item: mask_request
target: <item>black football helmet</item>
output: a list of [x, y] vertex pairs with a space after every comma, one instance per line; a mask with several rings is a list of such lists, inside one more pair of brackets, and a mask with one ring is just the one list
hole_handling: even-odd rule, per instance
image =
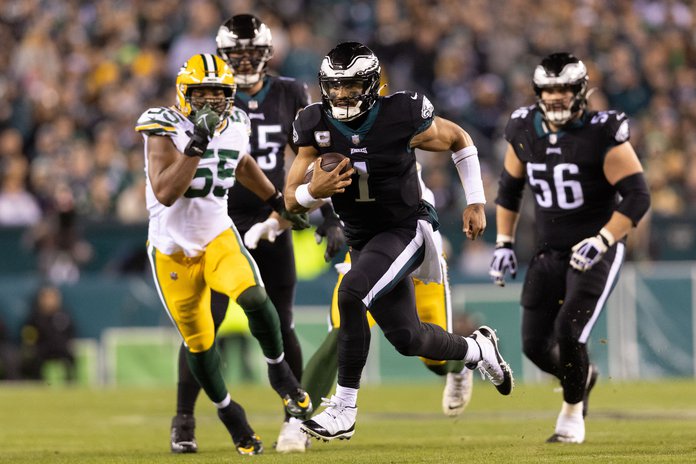
[[[242, 88], [250, 88], [265, 76], [268, 61], [273, 57], [272, 35], [269, 28], [255, 16], [248, 14], [239, 14], [228, 19], [218, 30], [216, 38], [218, 55], [225, 60], [234, 72], [237, 85]], [[249, 64], [243, 64], [244, 60], [248, 60]]]
[[[357, 42], [344, 42], [333, 48], [323, 60], [318, 74], [321, 91], [323, 108], [329, 116], [341, 121], [348, 121], [353, 120], [370, 110], [377, 100], [380, 86], [381, 69], [378, 58], [367, 46]], [[338, 89], [343, 89], [343, 94], [338, 94]]]
[[[540, 64], [536, 67], [533, 78], [533, 85], [537, 98], [537, 104], [547, 122], [560, 126], [564, 125], [581, 114], [587, 104], [587, 92], [588, 80], [587, 69], [583, 62], [570, 53], [563, 52], [551, 54], [543, 58]], [[542, 100], [541, 95], [542, 90], [552, 88], [569, 88], [573, 93], [573, 97], [570, 101], [554, 100]]]

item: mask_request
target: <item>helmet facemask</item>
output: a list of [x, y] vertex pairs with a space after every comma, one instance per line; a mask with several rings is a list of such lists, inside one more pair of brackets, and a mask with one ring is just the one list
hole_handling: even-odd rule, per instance
[[237, 85], [243, 88], [253, 87], [257, 83], [262, 80], [266, 72], [268, 62], [273, 56], [272, 36], [269, 28], [256, 17], [246, 14], [233, 16], [219, 28], [216, 38], [218, 55], [234, 70]]
[[[226, 119], [232, 111], [236, 89], [235, 79], [231, 70], [223, 60], [213, 54], [199, 54], [191, 57], [184, 63], [177, 76], [177, 106], [184, 116], [189, 117], [207, 104], [219, 115], [221, 120]], [[204, 95], [195, 90], [213, 89]]]
[[[191, 106], [192, 114], [204, 107], [206, 104], [217, 113], [222, 121], [230, 114], [234, 101], [234, 95], [231, 89], [220, 86], [214, 86], [199, 85], [195, 86], [188, 86], [186, 93], [186, 100]], [[215, 94], [214, 96], [209, 94], [204, 96], [199, 94], [198, 90], [204, 90], [211, 89]]]
[[381, 70], [378, 59], [370, 49], [363, 45], [356, 42], [346, 42], [339, 45], [330, 52], [322, 62], [319, 74], [319, 80], [324, 110], [332, 117], [340, 121], [351, 121], [361, 116], [371, 109], [378, 99]]
[[[557, 126], [563, 126], [578, 117], [587, 106], [587, 70], [584, 64], [572, 55], [567, 53], [556, 53], [545, 58], [535, 70], [533, 79], [534, 89], [537, 96], [537, 104], [547, 122]], [[570, 90], [571, 95], [567, 96], [542, 99], [542, 91], [558, 90]]]

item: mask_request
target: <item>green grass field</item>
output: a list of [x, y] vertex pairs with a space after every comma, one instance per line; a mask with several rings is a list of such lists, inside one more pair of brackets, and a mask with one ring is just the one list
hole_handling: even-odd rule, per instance
[[306, 454], [281, 455], [271, 449], [280, 425], [280, 404], [268, 387], [248, 386], [235, 388], [232, 395], [246, 407], [250, 421], [264, 441], [265, 455], [245, 458], [236, 454], [227, 433], [218, 421], [211, 404], [202, 396], [197, 413], [199, 453], [194, 455], [172, 455], [168, 448], [168, 429], [174, 406], [175, 389], [93, 389], [0, 384], [0, 463], [26, 463], [228, 463], [251, 459], [265, 463], [464, 463], [628, 463], [696, 462], [696, 382], [686, 380], [665, 382], [620, 384], [600, 381], [593, 393], [585, 445], [544, 444], [545, 440], [552, 432], [562, 397], [552, 384], [519, 385], [510, 397], [499, 396], [492, 386], [477, 380], [471, 404], [460, 418], [451, 420], [440, 413], [441, 385], [436, 383], [402, 386], [365, 387], [361, 390], [356, 434], [351, 441], [318, 442], [314, 440]]

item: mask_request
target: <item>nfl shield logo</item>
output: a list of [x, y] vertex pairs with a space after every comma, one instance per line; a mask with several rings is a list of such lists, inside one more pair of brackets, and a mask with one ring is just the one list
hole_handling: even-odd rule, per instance
[[351, 138], [352, 142], [354, 145], [358, 145], [360, 142], [360, 136], [356, 134], [353, 134]]
[[248, 104], [248, 106], [250, 110], [254, 110], [258, 109], [258, 102], [255, 100], [250, 100]]

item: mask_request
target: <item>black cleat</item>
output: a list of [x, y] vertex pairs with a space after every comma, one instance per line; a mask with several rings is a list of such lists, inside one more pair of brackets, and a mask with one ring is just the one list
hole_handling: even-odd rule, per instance
[[172, 453], [197, 453], [197, 443], [195, 437], [195, 419], [193, 415], [181, 414], [173, 417], [171, 425], [171, 439], [170, 446]]
[[310, 397], [307, 392], [298, 387], [293, 393], [286, 394], [283, 398], [283, 403], [288, 414], [294, 417], [307, 417], [313, 410], [313, 406]]
[[583, 417], [587, 417], [589, 402], [589, 396], [598, 379], [599, 372], [596, 366], [590, 363], [588, 370], [588, 375], [587, 382], [583, 399]]
[[240, 441], [235, 443], [236, 451], [241, 455], [257, 455], [263, 453], [263, 447], [262, 443], [257, 435], [251, 435], [241, 439]]

